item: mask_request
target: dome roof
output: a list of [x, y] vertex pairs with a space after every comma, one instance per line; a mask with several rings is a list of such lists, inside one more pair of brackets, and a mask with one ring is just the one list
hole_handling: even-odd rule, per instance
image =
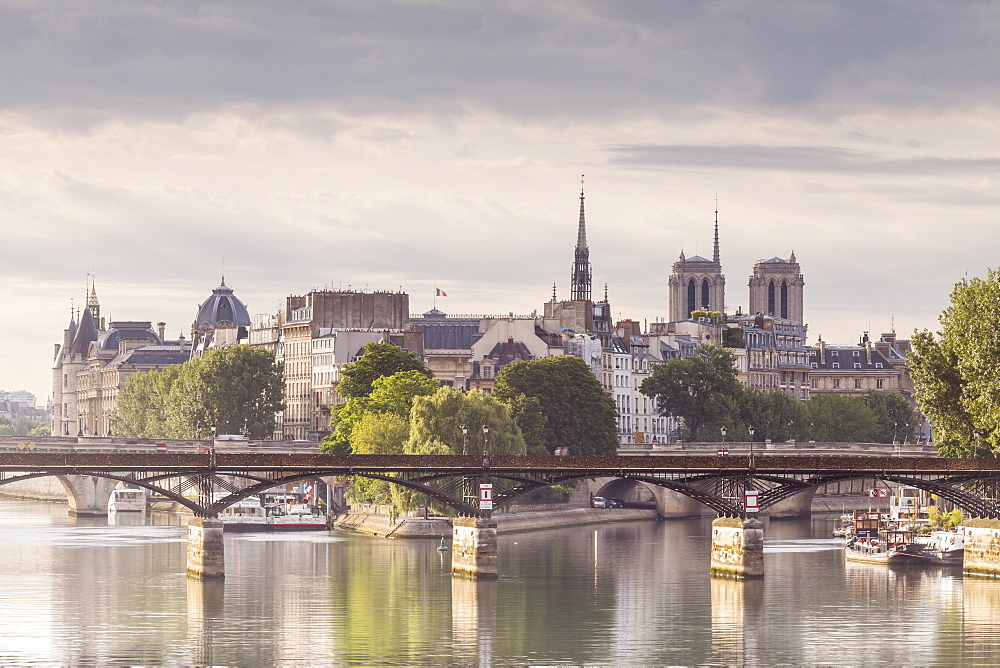
[[196, 319], [193, 325], [194, 330], [215, 329], [221, 325], [238, 326], [249, 326], [251, 322], [246, 306], [234, 295], [232, 289], [226, 286], [223, 279], [222, 285], [213, 290], [212, 294], [205, 302], [200, 305]]

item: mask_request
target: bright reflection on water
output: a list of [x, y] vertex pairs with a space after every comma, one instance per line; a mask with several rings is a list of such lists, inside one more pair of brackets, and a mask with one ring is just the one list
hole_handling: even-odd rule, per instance
[[438, 541], [389, 540], [348, 533], [243, 534], [226, 538], [226, 580], [216, 584], [186, 579], [186, 529], [179, 517], [122, 515], [113, 520], [68, 518], [65, 506], [0, 500], [0, 665], [340, 665], [351, 664], [438, 665], [671, 664], [676, 665], [875, 664], [910, 665], [994, 664], [1000, 654], [1000, 582], [963, 578], [956, 568], [895, 570], [845, 563], [840, 542], [828, 537], [835, 517], [767, 524], [765, 579], [745, 582], [715, 579], [708, 576], [708, 520], [626, 523], [501, 536], [499, 582], [477, 582], [450, 577], [450, 553], [437, 551]]

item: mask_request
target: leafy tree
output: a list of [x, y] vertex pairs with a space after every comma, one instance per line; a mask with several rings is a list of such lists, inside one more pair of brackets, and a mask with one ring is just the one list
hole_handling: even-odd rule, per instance
[[518, 394], [504, 402], [510, 410], [512, 416], [520, 429], [526, 445], [528, 454], [539, 455], [547, 454], [545, 427], [547, 420], [540, 401], [537, 397]]
[[935, 443], [940, 455], [995, 457], [1000, 450], [1000, 329], [996, 326], [1000, 313], [1000, 272], [990, 269], [986, 279], [974, 278], [960, 281], [951, 292], [951, 304], [939, 318], [942, 328], [936, 336], [926, 330], [915, 333], [911, 343], [913, 351], [907, 362], [915, 385], [915, 398], [920, 409], [934, 425]]
[[267, 438], [273, 431], [275, 414], [281, 410], [284, 396], [283, 365], [275, 362], [273, 354], [263, 349], [244, 346], [232, 346], [211, 351], [203, 357], [158, 371], [140, 372], [129, 378], [122, 388], [111, 421], [113, 434], [142, 437], [193, 438], [197, 436], [197, 424], [203, 425], [202, 437], [208, 434], [209, 425], [215, 424], [217, 433], [246, 433], [253, 438]]
[[742, 388], [734, 403], [737, 407], [737, 417], [727, 427], [727, 438], [734, 441], [750, 441], [749, 427], [754, 426], [754, 440], [763, 441], [769, 438], [776, 441], [799, 440], [808, 440], [808, 421], [804, 420], [804, 412], [803, 405], [782, 391], [762, 391], [755, 388]]
[[879, 426], [874, 412], [861, 397], [848, 397], [831, 394], [818, 394], [805, 403], [805, 419], [809, 420], [815, 440], [827, 442], [850, 442], [871, 443], [879, 436]]
[[5, 417], [0, 417], [0, 435], [15, 436], [43, 436], [50, 435], [50, 427], [40, 422], [21, 416], [11, 420]]
[[866, 404], [872, 409], [878, 424], [878, 434], [875, 442], [886, 443], [891, 443], [895, 440], [905, 442], [913, 440], [918, 422], [917, 416], [906, 397], [895, 391], [883, 391], [871, 390], [863, 397]]
[[574, 455], [598, 455], [615, 454], [618, 446], [616, 419], [617, 411], [613, 399], [605, 392], [587, 364], [579, 357], [559, 356], [518, 362], [505, 366], [497, 376], [492, 395], [501, 400], [517, 405], [519, 395], [536, 398], [546, 419], [544, 425], [544, 447], [552, 455], [556, 448], [568, 447]]
[[411, 370], [377, 378], [373, 382], [373, 389], [368, 396], [358, 397], [333, 407], [331, 414], [331, 422], [332, 432], [323, 441], [322, 452], [332, 454], [347, 454], [353, 452], [352, 443], [354, 427], [363, 416], [372, 413], [390, 413], [407, 420], [415, 397], [433, 394], [441, 386], [440, 382], [419, 372]]
[[[407, 419], [393, 413], [381, 413], [369, 412], [359, 417], [354, 425], [352, 437], [354, 451], [359, 454], [400, 454], [408, 437], [409, 427]], [[359, 477], [353, 477], [348, 492], [351, 498], [357, 501], [384, 505], [392, 502], [392, 489], [395, 485], [386, 481]]]
[[661, 415], [677, 417], [683, 419], [688, 442], [696, 441], [704, 424], [718, 424], [730, 411], [732, 401], [738, 398], [742, 390], [736, 378], [737, 374], [732, 353], [725, 349], [710, 345], [703, 345], [697, 349], [692, 357], [673, 360], [655, 365], [648, 378], [643, 381], [640, 387], [641, 392], [655, 399]]
[[[519, 455], [526, 453], [526, 444], [508, 406], [492, 396], [477, 392], [466, 393], [449, 387], [440, 387], [434, 394], [415, 398], [410, 415], [410, 434], [404, 449], [407, 454], [462, 454], [464, 446], [468, 454], [478, 455], [484, 452], [492, 454]], [[394, 486], [392, 490], [393, 506], [397, 512], [404, 512], [423, 506], [433, 506], [442, 511], [448, 510], [432, 502], [424, 495], [400, 486]], [[463, 438], [461, 428], [465, 424], [468, 434]], [[483, 425], [488, 426], [488, 432], [484, 432]], [[494, 483], [502, 486], [502, 480]]]
[[363, 355], [355, 361], [344, 365], [341, 371], [341, 379], [337, 386], [337, 392], [343, 397], [350, 399], [368, 396], [372, 392], [374, 381], [379, 378], [407, 371], [416, 371], [430, 378], [434, 377], [424, 363], [413, 353], [388, 343], [374, 342], [365, 345]]

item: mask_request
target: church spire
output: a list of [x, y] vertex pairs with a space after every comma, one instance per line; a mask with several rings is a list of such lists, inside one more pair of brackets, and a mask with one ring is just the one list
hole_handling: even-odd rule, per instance
[[589, 249], [587, 245], [585, 218], [585, 199], [583, 185], [583, 175], [581, 175], [580, 210], [577, 243], [575, 251], [575, 259], [571, 277], [571, 300], [591, 300], [591, 269], [589, 261]]
[[720, 263], [719, 235], [718, 216], [718, 199], [716, 196], [715, 222], [714, 231], [714, 245], [713, 262]]

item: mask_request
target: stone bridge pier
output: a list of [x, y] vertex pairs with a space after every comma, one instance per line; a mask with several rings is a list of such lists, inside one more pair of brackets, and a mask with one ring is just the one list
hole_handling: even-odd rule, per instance
[[497, 544], [497, 525], [495, 520], [470, 517], [458, 517], [453, 519], [452, 574], [477, 579], [498, 579]]
[[68, 513], [73, 516], [107, 516], [108, 512], [107, 506], [112, 492], [120, 482], [116, 480], [80, 475], [57, 476], [66, 489], [68, 500]]
[[745, 578], [758, 578], [764, 576], [763, 547], [763, 524], [759, 519], [719, 518], [712, 522], [711, 575], [724, 577]]

